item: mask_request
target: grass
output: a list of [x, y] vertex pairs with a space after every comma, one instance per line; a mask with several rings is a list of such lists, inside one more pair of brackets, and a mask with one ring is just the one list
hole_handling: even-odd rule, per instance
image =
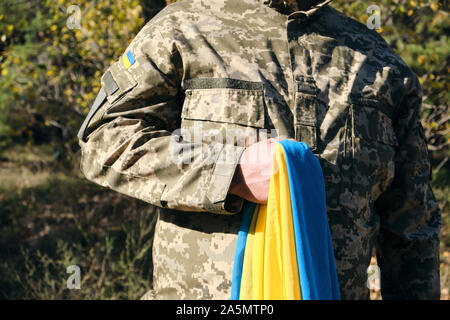
[[[155, 213], [153, 208], [143, 202], [129, 198], [97, 186], [85, 180], [77, 170], [69, 170], [60, 166], [45, 147], [41, 148], [35, 147], [27, 152], [20, 148], [11, 149], [1, 154], [0, 159], [0, 274], [0, 299], [138, 299], [148, 290], [151, 283], [151, 250]], [[70, 275], [65, 271], [69, 265], [79, 265], [81, 272], [81, 290], [68, 290], [66, 282]]]
[[[72, 169], [56, 160], [50, 146], [16, 146], [0, 153], [0, 275], [0, 299], [138, 299], [150, 288], [152, 276], [151, 247], [156, 214], [154, 208], [141, 201], [130, 198], [88, 182], [76, 168]], [[441, 271], [442, 299], [449, 299], [450, 275], [450, 218], [449, 214], [450, 198], [450, 174], [443, 168], [433, 177], [434, 191], [441, 205], [443, 216], [443, 226], [441, 236]], [[66, 272], [69, 265], [79, 265], [81, 272], [81, 288], [77, 290], [67, 290], [67, 280], [72, 275]], [[371, 299], [380, 299], [380, 291], [371, 290]], [[76, 155], [72, 163], [80, 163]]]

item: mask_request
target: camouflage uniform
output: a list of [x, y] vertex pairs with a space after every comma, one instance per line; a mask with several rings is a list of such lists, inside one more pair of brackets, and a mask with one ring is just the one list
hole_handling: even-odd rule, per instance
[[276, 135], [306, 142], [321, 162], [326, 185], [327, 209], [333, 240], [342, 298], [347, 299], [366, 299], [369, 295], [366, 283], [372, 248], [376, 246], [382, 277], [382, 298], [440, 298], [438, 240], [441, 221], [440, 212], [430, 186], [430, 165], [420, 119], [421, 105], [421, 88], [415, 75], [377, 33], [330, 7], [327, 1], [315, 1], [315, 5], [302, 1], [224, 0], [188, 0], [168, 6], [143, 27], [126, 51], [132, 54], [132, 66], [124, 64], [122, 57], [108, 69], [102, 78], [102, 93], [80, 131], [82, 154], [81, 168], [88, 179], [106, 187], [142, 200], [160, 208], [153, 246], [154, 277], [153, 288], [145, 297], [155, 299], [228, 299], [230, 294], [232, 266], [243, 200], [227, 192], [244, 146]]

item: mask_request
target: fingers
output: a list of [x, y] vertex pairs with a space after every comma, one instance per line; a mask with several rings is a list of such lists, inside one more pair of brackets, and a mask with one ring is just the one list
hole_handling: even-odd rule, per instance
[[[282, 147], [277, 143], [279, 139], [272, 138], [253, 144], [246, 148], [240, 160], [240, 168], [242, 172], [243, 182], [247, 187], [244, 198], [250, 201], [263, 204], [267, 202], [268, 193], [270, 185], [271, 176], [278, 172], [278, 157], [275, 149]], [[295, 141], [294, 139], [290, 139], [288, 140]]]

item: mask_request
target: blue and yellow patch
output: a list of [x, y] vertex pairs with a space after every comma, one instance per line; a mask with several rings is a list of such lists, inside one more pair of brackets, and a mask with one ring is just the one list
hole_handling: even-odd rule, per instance
[[130, 49], [123, 57], [122, 60], [123, 64], [127, 70], [129, 68], [135, 63], [135, 59]]

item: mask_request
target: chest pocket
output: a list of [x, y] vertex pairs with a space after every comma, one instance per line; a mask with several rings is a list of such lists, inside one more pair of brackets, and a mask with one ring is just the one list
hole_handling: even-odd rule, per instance
[[352, 104], [353, 121], [352, 125], [355, 138], [372, 141], [393, 147], [397, 147], [398, 143], [393, 126], [393, 119], [394, 115], [393, 111], [380, 102], [375, 100], [365, 99], [360, 98], [358, 99], [353, 99]]
[[398, 142], [394, 131], [393, 120], [394, 115], [392, 111], [385, 106], [382, 102], [368, 99], [355, 99], [351, 105], [352, 121], [352, 145], [353, 189], [369, 192], [371, 199], [375, 200], [385, 190], [392, 180], [394, 175], [394, 160], [396, 149]]
[[204, 78], [200, 79], [192, 79], [184, 82], [185, 94], [185, 99], [182, 111], [182, 122], [181, 127], [183, 131], [191, 136], [194, 135], [194, 141], [201, 135], [202, 142], [214, 140], [225, 143], [244, 146], [256, 142], [258, 138], [258, 129], [264, 128], [265, 124], [264, 93], [262, 82], [253, 82], [235, 79], [223, 78]]

